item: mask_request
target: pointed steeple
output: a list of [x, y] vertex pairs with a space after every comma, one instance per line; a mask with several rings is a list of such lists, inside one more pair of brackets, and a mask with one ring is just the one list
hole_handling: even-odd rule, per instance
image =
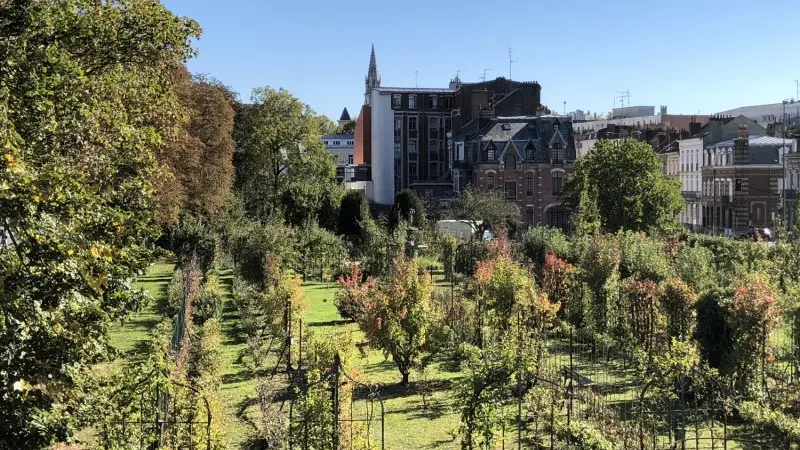
[[374, 44], [372, 44], [369, 67], [367, 76], [365, 78], [365, 104], [369, 104], [369, 100], [372, 89], [375, 88], [380, 87], [380, 77], [378, 73], [375, 53]]

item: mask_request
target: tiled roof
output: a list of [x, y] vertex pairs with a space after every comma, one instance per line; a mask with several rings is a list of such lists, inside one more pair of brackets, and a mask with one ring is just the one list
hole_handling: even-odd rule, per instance
[[350, 121], [351, 119], [351, 118], [348, 111], [346, 107], [345, 107], [339, 119], [341, 121]]

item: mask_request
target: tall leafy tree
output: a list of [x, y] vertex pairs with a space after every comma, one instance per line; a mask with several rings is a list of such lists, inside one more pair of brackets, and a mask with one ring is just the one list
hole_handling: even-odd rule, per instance
[[480, 237], [487, 230], [494, 228], [513, 228], [520, 219], [520, 211], [517, 205], [505, 200], [500, 190], [479, 191], [474, 189], [463, 189], [458, 200], [452, 207], [448, 215], [456, 219], [466, 220], [472, 223]]
[[230, 196], [234, 175], [233, 161], [234, 145], [233, 135], [236, 94], [216, 80], [202, 75], [193, 77], [183, 66], [175, 71], [176, 92], [184, 109], [184, 123], [170, 144], [170, 151], [162, 153], [159, 162], [166, 169], [164, 175], [158, 179], [158, 211], [160, 221], [167, 225], [175, 225], [181, 212], [187, 212], [207, 220], [213, 220]]
[[623, 229], [638, 231], [663, 230], [675, 229], [678, 225], [676, 217], [683, 205], [679, 184], [675, 181], [667, 178], [662, 172], [659, 158], [648, 144], [634, 140], [629, 140], [622, 142], [599, 141], [593, 151], [576, 162], [573, 174], [567, 180], [563, 198], [566, 205], [577, 209], [581, 201], [582, 192], [595, 188], [601, 224], [606, 230], [614, 232]]
[[394, 203], [390, 212], [390, 224], [392, 229], [396, 228], [400, 221], [405, 221], [410, 223], [416, 227], [421, 227], [425, 222], [425, 212], [424, 207], [419, 198], [413, 190], [408, 188], [401, 191], [396, 195]]
[[261, 220], [274, 215], [285, 216], [290, 224], [299, 226], [306, 218], [315, 216], [325, 207], [337, 202], [329, 200], [332, 192], [341, 188], [335, 183], [335, 165], [333, 157], [326, 152], [320, 136], [330, 128], [330, 120], [317, 115], [314, 111], [287, 91], [267, 87], [254, 90], [252, 97], [252, 106], [243, 110], [237, 130], [237, 144], [243, 150], [237, 157], [237, 185], [249, 214]]
[[181, 106], [174, 92], [174, 72], [192, 53], [188, 38], [200, 34], [196, 22], [174, 15], [154, 0], [122, 0], [102, 2], [90, 0], [17, 1], [0, 3], [0, 219], [6, 238], [0, 242], [0, 429], [0, 448], [41, 448], [67, 437], [83, 395], [78, 383], [88, 364], [104, 357], [108, 324], [138, 307], [145, 296], [131, 288], [131, 279], [148, 265], [152, 243], [157, 236], [153, 182], [160, 174], [157, 158], [174, 135]]

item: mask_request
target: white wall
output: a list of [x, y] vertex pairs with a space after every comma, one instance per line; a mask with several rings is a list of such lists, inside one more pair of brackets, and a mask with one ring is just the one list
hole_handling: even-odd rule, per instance
[[[687, 192], [701, 192], [702, 188], [701, 170], [703, 165], [703, 142], [702, 138], [691, 138], [693, 139], [678, 140], [679, 150], [679, 179], [681, 183], [681, 190]], [[683, 224], [691, 226], [698, 226], [702, 224], [702, 208], [699, 201], [687, 201], [681, 214], [680, 219]]]
[[656, 125], [661, 123], [661, 115], [656, 115], [654, 116], [634, 117], [618, 119], [610, 119], [582, 122], [573, 122], [573, 129], [575, 133], [581, 133], [587, 131], [596, 131], [605, 128], [610, 124], [638, 127], [642, 127], [646, 125]]
[[395, 194], [394, 187], [394, 113], [391, 107], [391, 95], [382, 93], [378, 90], [372, 89], [371, 97], [372, 112], [371, 116], [372, 128], [371, 132], [372, 152], [372, 163], [373, 197], [369, 198], [379, 204], [389, 205], [393, 203]]
[[351, 181], [344, 183], [345, 188], [349, 190], [362, 190], [365, 194], [368, 199], [373, 199], [374, 195], [374, 181]]

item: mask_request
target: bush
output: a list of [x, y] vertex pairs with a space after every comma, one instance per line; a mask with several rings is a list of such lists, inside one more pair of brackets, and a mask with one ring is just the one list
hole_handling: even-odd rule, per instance
[[626, 231], [620, 231], [618, 235], [622, 256], [620, 264], [620, 274], [622, 279], [632, 277], [641, 280], [648, 280], [659, 283], [668, 276], [670, 268], [664, 253], [664, 246], [662, 242], [649, 237], [645, 233]]
[[213, 266], [217, 247], [216, 237], [213, 231], [204, 225], [201, 219], [190, 215], [184, 215], [181, 219], [179, 225], [171, 232], [171, 247], [176, 256], [178, 265], [183, 267], [191, 263], [194, 258], [204, 274]]
[[202, 325], [207, 321], [213, 319], [218, 319], [221, 313], [222, 299], [222, 293], [218, 273], [212, 270], [207, 275], [204, 283], [201, 289], [201, 294], [199, 300], [194, 309], [194, 319], [197, 324]]
[[268, 284], [275, 282], [274, 268], [295, 267], [297, 258], [297, 250], [295, 246], [294, 234], [293, 230], [275, 221], [263, 225], [254, 221], [246, 221], [235, 227], [230, 233], [230, 252], [238, 273], [243, 279], [264, 289]]
[[364, 310], [364, 302], [372, 295], [374, 295], [377, 284], [373, 279], [364, 279], [364, 275], [356, 264], [349, 275], [340, 276], [338, 282], [342, 289], [336, 294], [334, 302], [337, 309], [342, 317], [357, 321], [363, 316]]
[[184, 287], [183, 284], [183, 271], [179, 268], [174, 270], [170, 283], [167, 288], [167, 302], [164, 314], [171, 317], [178, 313], [181, 307], [183, 300]]
[[693, 246], [688, 243], [681, 243], [673, 260], [673, 267], [675, 272], [679, 278], [693, 288], [696, 292], [701, 293], [711, 289], [715, 284], [715, 278], [713, 262], [713, 254], [708, 248], [701, 246]]
[[448, 281], [452, 281], [455, 270], [457, 248], [458, 244], [456, 239], [451, 233], [443, 233], [438, 240], [438, 245], [441, 251], [442, 260], [445, 276]]
[[458, 250], [455, 256], [455, 271], [466, 276], [474, 276], [478, 262], [486, 259], [489, 254], [489, 246], [487, 242], [481, 239], [474, 239], [462, 245]]
[[345, 194], [340, 203], [339, 214], [337, 225], [337, 233], [352, 242], [360, 239], [362, 235], [362, 228], [361, 224], [368, 216], [369, 209], [367, 200], [363, 192], [359, 191], [351, 190]]
[[523, 239], [523, 253], [534, 265], [539, 273], [544, 265], [546, 256], [551, 253], [563, 259], [571, 260], [571, 250], [569, 241], [560, 229], [556, 228], [542, 227], [533, 227], [527, 231]]
[[726, 375], [730, 370], [730, 364], [733, 353], [733, 333], [727, 309], [732, 293], [730, 289], [715, 289], [705, 293], [697, 303], [697, 314], [698, 320], [695, 336], [700, 346], [701, 354], [711, 367], [719, 370], [721, 375]]

